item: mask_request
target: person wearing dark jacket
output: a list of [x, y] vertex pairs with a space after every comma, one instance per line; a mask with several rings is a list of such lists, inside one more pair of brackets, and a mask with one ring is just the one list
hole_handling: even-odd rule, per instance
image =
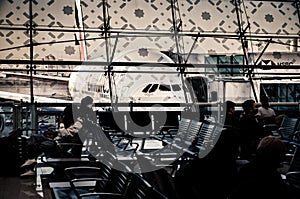
[[284, 143], [278, 138], [274, 136], [267, 136], [262, 138], [258, 146], [255, 158], [248, 163], [242, 166], [239, 171], [237, 177], [236, 183], [230, 195], [229, 199], [289, 199], [291, 198], [289, 194], [287, 186], [282, 179], [280, 174], [277, 170], [285, 155], [286, 151], [286, 147]]
[[254, 100], [250, 99], [245, 101], [244, 101], [242, 105], [244, 111], [241, 115], [239, 121], [239, 126], [240, 148], [240, 159], [251, 160], [253, 157], [256, 151], [257, 146], [263, 134], [263, 130], [261, 126], [259, 124], [256, 117], [257, 112], [256, 103]]

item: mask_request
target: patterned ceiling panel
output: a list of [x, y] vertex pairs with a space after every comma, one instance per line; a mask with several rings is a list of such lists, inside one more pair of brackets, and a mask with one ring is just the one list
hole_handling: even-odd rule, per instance
[[[123, 38], [119, 38], [118, 37], [116, 46], [114, 46], [116, 42], [116, 38], [110, 38], [109, 40], [110, 45], [111, 44], [109, 49], [110, 53], [108, 54], [113, 54], [113, 49], [115, 49], [115, 54], [117, 54], [121, 53], [125, 51], [136, 49], [143, 48], [159, 49], [163, 51], [171, 51], [176, 52], [176, 49], [175, 42], [174, 38], [168, 37], [121, 37]], [[105, 55], [106, 51], [105, 50], [105, 41], [100, 39], [101, 40], [96, 40], [92, 42], [87, 42], [92, 44], [94, 48], [88, 48], [90, 49], [89, 54], [89, 58], [94, 59], [98, 57], [102, 57], [105, 61], [106, 56]]]
[[184, 30], [194, 32], [202, 32], [206, 31], [213, 32], [229, 33], [236, 32], [238, 28], [236, 21], [236, 16], [234, 4], [229, 1], [222, 1], [183, 1], [180, 6], [180, 12], [183, 13], [182, 15]]
[[0, 58], [3, 59], [24, 59], [28, 59], [29, 57], [29, 47], [23, 46], [29, 43], [29, 39], [26, 35], [26, 31], [20, 30], [1, 30], [0, 33]]
[[74, 6], [74, 1], [72, 0], [66, 0], [62, 1], [56, 0], [57, 1], [52, 0], [48, 1], [34, 1], [33, 5], [34, 21], [37, 25], [39, 27], [57, 28], [58, 27], [62, 28], [67, 27], [74, 27], [74, 20], [75, 22], [74, 13], [75, 13]]
[[94, 0], [89, 0], [87, 1], [81, 1], [82, 14], [84, 22], [86, 28], [96, 29], [100, 30], [103, 25], [103, 5], [102, 1]]
[[[29, 48], [22, 47], [28, 40], [27, 34], [25, 30], [15, 30], [0, 30], [0, 58], [5, 59], [21, 59], [25, 57], [27, 52], [29, 52]], [[24, 27], [29, 18], [25, 10], [28, 10], [29, 6], [25, 3], [23, 4], [17, 3], [13, 1], [5, 1], [0, 1], [0, 8], [1, 12], [0, 17], [0, 26], [4, 25], [12, 28], [17, 27], [19, 28]]]
[[[115, 53], [117, 54], [126, 50], [137, 48], [154, 48], [166, 51], [179, 52], [186, 55], [192, 48], [192, 53], [242, 53], [241, 42], [235, 38], [218, 38], [213, 34], [236, 34], [238, 30], [238, 22], [234, 3], [230, 0], [223, 1], [219, 0], [214, 1], [210, 0], [182, 0], [174, 1], [173, 13], [176, 26], [183, 31], [178, 40], [178, 50], [174, 36], [171, 0], [107, 0], [106, 16], [103, 12], [103, 2], [96, 0], [81, 1], [82, 17], [86, 31], [85, 35], [88, 55], [90, 59], [99, 57], [106, 61], [106, 43], [108, 47], [109, 57], [113, 51], [116, 39], [118, 37]], [[44, 31], [38, 30], [33, 31], [33, 42], [40, 44], [34, 47], [34, 59], [42, 60], [50, 57], [56, 60], [79, 60], [79, 47], [75, 42], [75, 32], [71, 32], [75, 26], [76, 13], [75, 0], [49, 0], [41, 1], [33, 0], [33, 22], [36, 28], [44, 28]], [[249, 21], [250, 27], [245, 32], [255, 34], [296, 35], [300, 33], [299, 19], [295, 4], [291, 2], [253, 1], [244, 0], [240, 6], [242, 24], [244, 29]], [[20, 1], [16, 0], [3, 0], [0, 4], [0, 59], [29, 59], [29, 48], [23, 47], [29, 44], [29, 33], [26, 29], [29, 19], [29, 0]], [[274, 39], [272, 44], [268, 47], [267, 51], [289, 51], [291, 47], [283, 44], [293, 43], [293, 39]], [[261, 51], [267, 43], [262, 41], [248, 42], [249, 51]], [[108, 43], [103, 39], [104, 17], [109, 18], [109, 31], [113, 31], [109, 35]], [[15, 28], [20, 27], [25, 29], [23, 30], [6, 29], [10, 27]], [[200, 35], [193, 47], [195, 37], [200, 31]], [[150, 35], [164, 32], [170, 35]], [[204, 34], [211, 36], [209, 37], [200, 36]], [[188, 33], [195, 34], [193, 38]], [[76, 39], [80, 38], [76, 32]], [[118, 36], [116, 31], [121, 32]]]
[[287, 35], [294, 34], [300, 34], [300, 26], [297, 12], [292, 2], [269, 2], [271, 1], [263, 2], [250, 1], [246, 3], [247, 13], [249, 17], [249, 22], [251, 26], [251, 32], [257, 33], [261, 33], [266, 34], [271, 33]]
[[74, 15], [75, 13], [74, 4], [73, 0], [56, 1], [52, 0], [46, 1], [39, 1], [33, 4], [34, 23], [37, 24], [37, 28], [43, 28], [47, 31], [36, 31], [36, 34], [34, 36], [34, 41], [40, 45], [34, 48], [35, 59], [56, 60], [60, 60], [79, 59], [79, 47], [75, 45], [75, 41], [72, 41], [75, 39], [74, 32], [63, 31], [66, 30], [74, 30], [75, 19]]
[[173, 22], [170, 1], [166, 0], [133, 0], [123, 1], [109, 0], [109, 13], [111, 17], [111, 24], [112, 28], [124, 29], [137, 30], [171, 30]]

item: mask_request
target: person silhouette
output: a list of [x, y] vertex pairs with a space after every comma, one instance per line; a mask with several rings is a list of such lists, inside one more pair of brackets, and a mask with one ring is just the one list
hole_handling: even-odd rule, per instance
[[96, 123], [96, 114], [92, 112], [93, 99], [89, 96], [82, 98], [78, 111], [77, 107], [72, 104], [67, 104], [63, 112], [63, 118], [58, 120], [58, 130], [57, 134], [54, 138], [47, 136], [39, 134], [32, 134], [29, 138], [26, 146], [28, 159], [20, 166], [21, 170], [24, 171], [21, 175], [21, 177], [32, 175], [35, 175], [33, 170], [37, 160], [37, 157], [44, 153], [48, 157], [81, 157], [82, 143], [79, 133], [83, 127], [83, 119], [92, 119]]
[[237, 179], [235, 185], [230, 194], [229, 199], [254, 199], [252, 198], [259, 199], [271, 198], [274, 199], [290, 199], [288, 188], [277, 169], [279, 168], [280, 164], [283, 160], [287, 150], [285, 145], [282, 140], [277, 137], [273, 136], [264, 136], [259, 143], [257, 148], [256, 155], [250, 162], [242, 166], [238, 172]]
[[256, 117], [257, 112], [256, 103], [254, 100], [250, 99], [248, 100], [247, 100], [242, 103], [243, 111], [244, 111], [241, 115], [239, 120], [239, 124], [240, 150], [240, 159], [250, 160], [253, 156], [255, 154], [256, 148], [260, 139], [263, 135], [264, 133], [263, 129], [259, 124]]
[[269, 101], [269, 97], [267, 96], [262, 96], [261, 99], [261, 107], [258, 108], [258, 113], [256, 114], [257, 118], [262, 125], [267, 124], [275, 124], [275, 120], [276, 114], [274, 110], [270, 107]]

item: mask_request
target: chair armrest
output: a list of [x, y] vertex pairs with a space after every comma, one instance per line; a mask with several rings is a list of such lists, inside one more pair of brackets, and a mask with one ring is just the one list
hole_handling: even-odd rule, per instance
[[95, 178], [92, 177], [88, 178], [83, 178], [73, 179], [69, 181], [73, 183], [74, 182], [92, 181], [110, 181], [108, 179], [100, 178]]
[[79, 179], [96, 178], [94, 179], [99, 178], [99, 173], [101, 172], [101, 168], [97, 167], [89, 166], [77, 166], [73, 167], [68, 167], [64, 169], [64, 171], [70, 182], [73, 180]]
[[262, 128], [268, 128], [276, 131], [277, 130], [279, 129], [279, 125], [275, 124], [266, 124], [262, 126], [264, 127]]
[[160, 128], [160, 131], [167, 131], [171, 129], [177, 129], [177, 127], [172, 125], [173, 126], [169, 125], [164, 125], [166, 126], [162, 126], [158, 127]]
[[64, 169], [66, 173], [67, 172], [71, 172], [81, 170], [87, 169], [92, 170], [97, 170], [97, 171], [101, 169], [98, 167], [84, 166], [78, 166], [76, 167], [68, 167]]
[[57, 145], [60, 146], [82, 146], [82, 144], [77, 143], [73, 143], [69, 142], [71, 143], [65, 142], [57, 142]]
[[289, 172], [285, 174], [286, 180], [286, 181], [288, 184], [290, 186], [299, 190], [300, 188], [300, 171], [292, 171], [294, 172]]
[[102, 197], [107, 198], [123, 198], [121, 194], [117, 193], [113, 193], [97, 192], [91, 192], [93, 193], [88, 193], [80, 194], [80, 197], [83, 198], [93, 196], [98, 196], [102, 198]]
[[292, 172], [288, 172], [285, 174], [286, 176], [299, 175], [300, 178], [300, 171], [290, 171]]
[[163, 135], [161, 139], [163, 140], [167, 135], [171, 138], [172, 138], [177, 134], [178, 130], [177, 128], [171, 128], [166, 131], [162, 131], [162, 133]]

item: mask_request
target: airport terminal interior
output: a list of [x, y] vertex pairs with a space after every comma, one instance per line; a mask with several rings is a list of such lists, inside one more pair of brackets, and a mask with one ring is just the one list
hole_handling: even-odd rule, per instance
[[1, 0], [0, 5], [0, 167], [0, 199], [79, 199], [83, 198], [170, 199], [197, 198], [235, 199], [262, 198], [300, 199], [300, 0], [273, 1], [269, 0], [67, 0]]

